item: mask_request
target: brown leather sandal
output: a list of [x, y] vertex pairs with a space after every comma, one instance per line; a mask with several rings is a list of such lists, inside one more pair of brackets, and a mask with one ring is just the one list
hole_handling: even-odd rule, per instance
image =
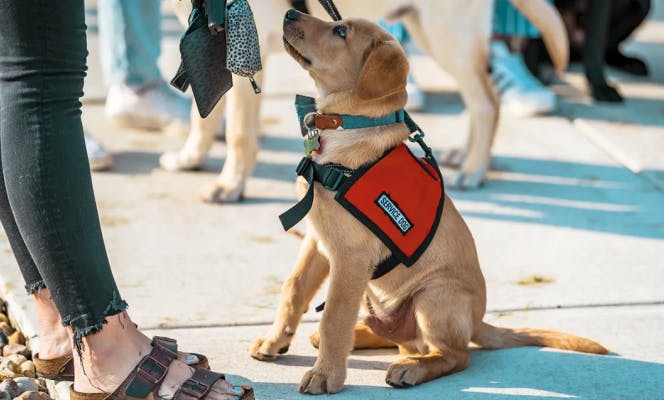
[[[58, 358], [50, 360], [43, 360], [39, 358], [38, 353], [33, 356], [33, 362], [35, 366], [37, 377], [44, 379], [58, 381], [74, 381], [74, 361], [72, 355], [68, 355]], [[176, 340], [170, 338], [155, 336], [153, 339], [153, 344], [158, 344], [177, 354], [177, 350], [178, 346]], [[209, 363], [207, 357], [203, 355], [195, 353], [188, 353], [200, 360], [195, 363], [189, 364], [191, 367], [205, 369], [209, 369]]]
[[[153, 350], [139, 363], [120, 386], [112, 393], [82, 393], [74, 391], [73, 384], [70, 390], [70, 400], [120, 400], [139, 399], [164, 400], [157, 395], [161, 383], [167, 374], [170, 364], [177, 358], [177, 353], [153, 340]], [[225, 375], [196, 367], [193, 376], [183, 383], [171, 400], [203, 400], [210, 391], [213, 385], [219, 380], [225, 380]], [[238, 399], [243, 400], [254, 400], [253, 388], [246, 386], [240, 386], [244, 392]]]

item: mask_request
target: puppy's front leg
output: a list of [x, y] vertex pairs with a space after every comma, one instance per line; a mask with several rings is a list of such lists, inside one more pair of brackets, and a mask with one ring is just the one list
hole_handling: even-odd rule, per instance
[[332, 260], [330, 285], [326, 302], [324, 314], [320, 326], [320, 332], [319, 355], [312, 369], [305, 374], [300, 385], [300, 392], [311, 394], [334, 393], [338, 392], [342, 389], [345, 382], [348, 356], [353, 347], [354, 330], [363, 294], [370, 278], [370, 272], [361, 257], [345, 257], [341, 259]]
[[327, 259], [319, 250], [317, 240], [310, 229], [304, 239], [296, 265], [289, 278], [284, 282], [282, 290], [281, 301], [275, 322], [270, 333], [264, 337], [255, 341], [250, 351], [251, 356], [259, 360], [271, 360], [276, 358], [278, 354], [282, 354], [286, 352], [302, 317], [315, 293], [329, 273], [329, 263]]

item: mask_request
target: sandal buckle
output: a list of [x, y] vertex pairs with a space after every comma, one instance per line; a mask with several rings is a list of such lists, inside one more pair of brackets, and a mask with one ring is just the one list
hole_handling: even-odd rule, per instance
[[167, 373], [168, 367], [152, 356], [148, 356], [141, 364], [137, 371], [137, 375], [139, 375], [147, 380], [150, 384], [155, 385], [163, 379]]
[[185, 394], [190, 396], [194, 398], [201, 398], [210, 390], [210, 386], [205, 384], [201, 382], [190, 378], [181, 385], [180, 390]]

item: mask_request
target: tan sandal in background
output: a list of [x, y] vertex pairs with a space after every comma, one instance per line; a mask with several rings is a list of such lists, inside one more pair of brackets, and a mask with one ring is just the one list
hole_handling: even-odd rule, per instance
[[[70, 389], [70, 400], [118, 400], [139, 399], [164, 400], [157, 395], [161, 383], [166, 376], [170, 365], [177, 357], [177, 353], [168, 348], [163, 346], [157, 341], [153, 340], [153, 349], [132, 371], [122, 384], [112, 393], [81, 393], [74, 390], [73, 385]], [[215, 383], [220, 380], [225, 380], [225, 375], [196, 367], [193, 376], [183, 383], [173, 396], [172, 400], [203, 400], [208, 394]], [[244, 393], [240, 396], [234, 396], [241, 400], [255, 400], [253, 388], [246, 386], [240, 386]]]
[[[35, 366], [37, 377], [44, 379], [58, 381], [74, 381], [74, 363], [72, 355], [68, 355], [58, 358], [50, 360], [44, 360], [40, 359], [38, 354], [33, 355], [33, 362]], [[155, 336], [152, 343], [157, 344], [177, 354], [177, 350], [178, 346], [176, 340], [170, 338]], [[189, 364], [191, 367], [205, 369], [209, 369], [209, 363], [207, 357], [203, 355], [195, 353], [187, 353], [198, 358], [198, 362]]]

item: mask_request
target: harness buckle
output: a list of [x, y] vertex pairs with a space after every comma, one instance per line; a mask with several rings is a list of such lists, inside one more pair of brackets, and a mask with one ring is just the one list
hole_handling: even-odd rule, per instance
[[333, 191], [337, 190], [341, 183], [344, 177], [344, 173], [336, 169], [328, 169], [325, 174], [325, 175], [321, 181], [322, 186], [329, 190]]

